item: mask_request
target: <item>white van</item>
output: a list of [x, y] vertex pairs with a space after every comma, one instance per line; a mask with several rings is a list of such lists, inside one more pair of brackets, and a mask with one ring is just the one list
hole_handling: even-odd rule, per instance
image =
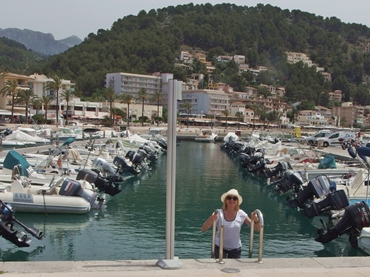
[[339, 146], [341, 145], [343, 141], [350, 139], [355, 139], [357, 134], [356, 132], [340, 131], [338, 132], [332, 133], [329, 137], [325, 138], [322, 138], [318, 139], [318, 143], [321, 142], [322, 146], [326, 147], [331, 146]]
[[312, 146], [318, 145], [317, 144], [317, 140], [320, 138], [324, 138], [328, 137], [333, 133], [329, 130], [324, 129], [320, 131], [311, 136], [307, 137], [306, 138], [307, 143]]

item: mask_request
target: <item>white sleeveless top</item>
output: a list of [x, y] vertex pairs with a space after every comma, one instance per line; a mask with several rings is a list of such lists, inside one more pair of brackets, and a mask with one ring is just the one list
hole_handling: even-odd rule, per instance
[[[241, 242], [240, 237], [241, 226], [243, 225], [245, 220], [248, 216], [243, 210], [239, 209], [234, 220], [230, 221], [224, 220], [224, 229], [223, 244], [223, 248], [226, 250], [230, 250], [238, 248], [242, 246]], [[217, 222], [217, 231], [215, 239], [215, 244], [219, 247], [220, 239], [219, 235], [221, 223], [219, 219], [221, 217], [218, 217]]]

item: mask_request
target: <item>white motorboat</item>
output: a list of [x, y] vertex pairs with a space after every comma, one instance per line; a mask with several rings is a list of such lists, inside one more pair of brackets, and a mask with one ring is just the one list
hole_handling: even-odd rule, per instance
[[100, 200], [97, 193], [82, 189], [81, 184], [75, 180], [60, 178], [44, 185], [43, 186], [31, 185], [26, 178], [19, 176], [13, 175], [13, 181], [9, 184], [4, 183], [0, 185], [0, 199], [15, 208], [18, 212], [37, 213], [57, 213], [80, 214], [84, 214], [88, 212], [92, 209], [99, 209], [105, 207], [102, 200]]
[[164, 138], [165, 128], [161, 127], [156, 127], [158, 128], [150, 128], [150, 130], [145, 134], [141, 134], [140, 136], [145, 139], [154, 141], [158, 141], [159, 139]]
[[195, 137], [195, 141], [200, 142], [215, 142], [216, 139], [218, 135], [215, 133], [214, 133], [212, 129], [202, 129], [199, 134]]

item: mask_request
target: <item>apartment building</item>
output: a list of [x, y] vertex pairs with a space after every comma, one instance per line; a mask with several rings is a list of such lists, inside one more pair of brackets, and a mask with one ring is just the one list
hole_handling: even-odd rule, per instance
[[[9, 73], [8, 72], [4, 78], [0, 78], [0, 89], [2, 89], [5, 85], [8, 80], [12, 81], [15, 80], [17, 81], [19, 90], [20, 89], [29, 89], [29, 87], [28, 83], [31, 78], [28, 76], [17, 74]], [[2, 111], [2, 114], [10, 115], [12, 113], [10, 113], [12, 105], [12, 95], [4, 95], [0, 94], [0, 109], [9, 111], [8, 114], [7, 113], [6, 111]], [[15, 103], [14, 106], [14, 115], [24, 115], [25, 113], [25, 105]]]
[[336, 90], [333, 92], [329, 92], [329, 99], [332, 101], [342, 102], [342, 91], [340, 90]]
[[301, 110], [298, 114], [296, 123], [297, 125], [301, 125], [310, 126], [310, 125], [317, 126], [323, 126], [328, 125], [328, 121], [325, 118], [319, 111], [313, 110]]
[[347, 102], [342, 104], [342, 106], [338, 107], [333, 107], [332, 110], [332, 116], [338, 118], [339, 124], [340, 126], [345, 127], [353, 127], [354, 124], [358, 124], [362, 125], [365, 123], [364, 116], [364, 111], [366, 109], [362, 106], [354, 106], [351, 102]]
[[183, 108], [181, 104], [185, 102], [190, 102], [192, 107], [191, 114], [205, 114], [209, 115], [222, 116], [222, 111], [229, 108], [229, 95], [221, 90], [199, 89], [194, 90], [182, 90], [182, 96], [183, 100], [178, 105], [178, 109], [180, 113], [187, 113], [187, 111]]
[[131, 93], [135, 96], [140, 89], [146, 89], [148, 94], [152, 94], [156, 91], [161, 91], [161, 76], [155, 75], [147, 75], [137, 74], [122, 72], [118, 72], [114, 73], [110, 73], [106, 74], [105, 83], [106, 88], [110, 87], [114, 89], [115, 94]]
[[301, 61], [311, 67], [313, 64], [312, 62], [306, 54], [297, 52], [286, 52], [287, 56], [287, 62], [293, 64], [298, 62]]

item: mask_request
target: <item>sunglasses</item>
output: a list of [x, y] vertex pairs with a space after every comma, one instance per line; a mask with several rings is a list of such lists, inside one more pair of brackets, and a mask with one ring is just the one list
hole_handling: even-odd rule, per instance
[[227, 196], [226, 198], [227, 200], [231, 200], [238, 201], [238, 197], [234, 196]]

